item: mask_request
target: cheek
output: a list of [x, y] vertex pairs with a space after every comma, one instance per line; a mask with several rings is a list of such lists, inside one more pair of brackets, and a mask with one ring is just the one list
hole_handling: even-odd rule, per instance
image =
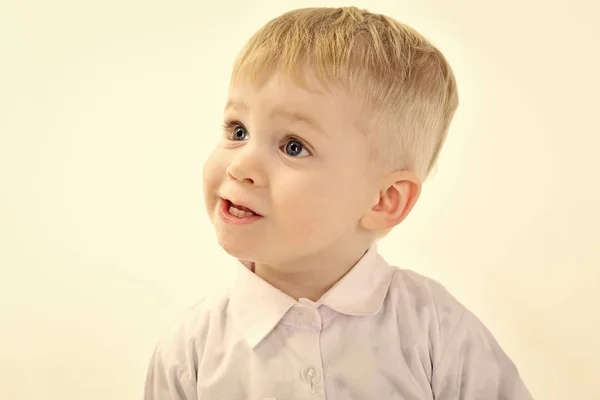
[[206, 209], [210, 214], [216, 206], [217, 202], [216, 196], [220, 185], [223, 180], [225, 175], [226, 167], [223, 163], [224, 157], [219, 154], [219, 150], [215, 150], [204, 163], [202, 174], [202, 188]]
[[296, 180], [295, 184], [288, 186], [288, 190], [282, 191], [278, 197], [278, 209], [282, 211], [279, 216], [285, 221], [285, 226], [294, 232], [308, 235], [316, 231], [332, 233], [337, 230], [344, 229], [354, 223], [353, 218], [353, 209], [354, 203], [350, 202], [345, 199], [349, 190], [345, 182], [343, 184], [340, 180], [332, 179], [322, 175], [308, 177], [308, 179]]
[[203, 168], [203, 180], [205, 192], [207, 190], [214, 189], [215, 184], [218, 184], [224, 175], [226, 170], [226, 166], [224, 162], [224, 158], [219, 150], [215, 150], [208, 158], [205, 162]]

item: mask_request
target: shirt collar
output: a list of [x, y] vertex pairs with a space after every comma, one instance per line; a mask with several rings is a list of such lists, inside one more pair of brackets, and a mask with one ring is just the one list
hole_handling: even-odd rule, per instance
[[368, 316], [377, 314], [381, 308], [388, 291], [394, 271], [394, 267], [390, 266], [377, 251], [377, 247], [374, 243], [365, 254], [351, 270], [327, 292], [322, 296], [319, 302], [340, 313], [355, 316]]
[[[230, 296], [230, 304], [235, 324], [241, 331], [248, 344], [253, 348], [265, 338], [283, 317], [298, 302], [286, 294], [277, 289], [253, 273], [251, 264], [239, 264], [239, 274], [234, 282]], [[327, 292], [320, 299], [317, 303], [324, 305], [339, 313], [354, 316], [376, 315], [381, 308], [389, 287], [393, 273], [393, 268], [378, 254], [376, 244], [373, 244], [365, 254], [351, 270]]]

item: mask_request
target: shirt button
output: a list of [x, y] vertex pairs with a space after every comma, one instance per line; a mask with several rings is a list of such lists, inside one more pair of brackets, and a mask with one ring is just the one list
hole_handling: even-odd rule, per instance
[[316, 385], [321, 381], [321, 375], [319, 370], [312, 366], [307, 367], [301, 370], [301, 377], [303, 382], [307, 383], [310, 387], [311, 394], [314, 394], [316, 391]]

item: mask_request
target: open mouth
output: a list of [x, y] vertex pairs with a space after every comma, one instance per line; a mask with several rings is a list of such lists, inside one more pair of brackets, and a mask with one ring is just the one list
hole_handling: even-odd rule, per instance
[[226, 199], [223, 199], [225, 203], [224, 207], [226, 212], [230, 215], [234, 217], [242, 219], [245, 218], [249, 218], [255, 216], [261, 216], [253, 210], [247, 207], [240, 205], [238, 205]]

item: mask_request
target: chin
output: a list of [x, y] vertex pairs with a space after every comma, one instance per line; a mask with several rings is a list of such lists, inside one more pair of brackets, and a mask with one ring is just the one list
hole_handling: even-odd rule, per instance
[[256, 246], [246, 240], [240, 238], [236, 238], [228, 235], [219, 234], [218, 237], [218, 242], [222, 249], [231, 256], [237, 259], [255, 261], [256, 255]]

